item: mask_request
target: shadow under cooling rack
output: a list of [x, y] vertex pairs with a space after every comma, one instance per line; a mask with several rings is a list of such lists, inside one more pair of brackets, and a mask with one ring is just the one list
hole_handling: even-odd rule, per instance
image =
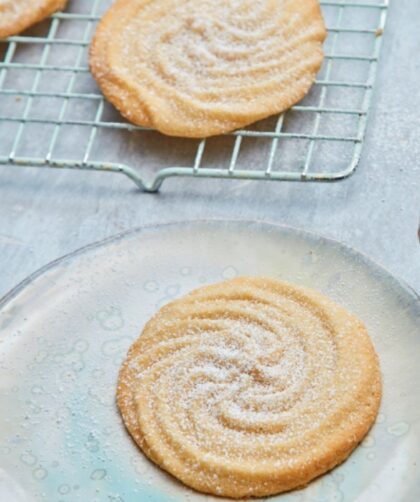
[[127, 123], [103, 98], [89, 72], [87, 61], [89, 43], [98, 20], [111, 3], [107, 0], [70, 0], [66, 12], [56, 14], [50, 19], [19, 36], [0, 42], [0, 164], [92, 170], [124, 173], [142, 190], [156, 192], [166, 178], [177, 176], [278, 181], [332, 181], [347, 177], [356, 169], [362, 148], [387, 10], [387, 1], [355, 1], [323, 0], [321, 4], [328, 31], [325, 47], [325, 60], [314, 86], [301, 102], [285, 113], [254, 124], [243, 130], [205, 140], [197, 140], [166, 137], [157, 132]]

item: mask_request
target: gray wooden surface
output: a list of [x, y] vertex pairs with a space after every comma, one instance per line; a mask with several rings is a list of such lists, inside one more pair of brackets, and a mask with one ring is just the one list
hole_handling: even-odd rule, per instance
[[152, 195], [140, 193], [121, 175], [0, 167], [0, 295], [4, 294], [33, 271], [68, 252], [116, 233], [145, 224], [186, 219], [213, 218], [255, 219], [286, 224], [310, 230], [346, 243], [368, 255], [420, 292], [420, 249], [418, 239], [420, 180], [420, 91], [420, 31], [418, 27], [420, 4], [419, 0], [398, 0], [391, 3], [366, 143], [358, 171], [349, 179], [332, 184], [241, 182], [184, 179], [170, 180], [165, 183], [160, 194]]

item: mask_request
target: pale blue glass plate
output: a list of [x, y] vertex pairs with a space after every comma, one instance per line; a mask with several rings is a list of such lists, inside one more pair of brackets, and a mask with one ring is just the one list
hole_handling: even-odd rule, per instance
[[321, 290], [365, 321], [380, 357], [384, 383], [384, 395], [377, 423], [362, 444], [343, 465], [301, 490], [269, 499], [284, 502], [416, 502], [420, 493], [420, 365], [418, 361], [420, 350], [420, 303], [416, 295], [364, 256], [335, 242], [294, 229], [254, 222], [214, 221], [175, 223], [137, 230], [88, 247], [55, 262], [29, 278], [3, 299], [0, 312], [0, 501], [95, 502], [199, 502], [219, 499], [195, 493], [165, 474], [143, 457], [125, 431], [114, 402], [117, 372], [128, 347], [151, 314], [163, 304], [197, 286], [244, 274], [268, 275]]

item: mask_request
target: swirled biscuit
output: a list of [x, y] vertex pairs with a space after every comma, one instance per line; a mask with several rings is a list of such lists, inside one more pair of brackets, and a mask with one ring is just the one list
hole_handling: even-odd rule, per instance
[[303, 98], [313, 83], [323, 59], [322, 43], [326, 34], [318, 0], [143, 0], [117, 0], [101, 20], [91, 47], [90, 63], [92, 72], [107, 99], [131, 122], [156, 129], [168, 135], [191, 137], [204, 137], [224, 133], [285, 110]]
[[249, 278], [245, 277], [201, 288], [163, 307], [146, 325], [142, 334], [132, 346], [120, 372], [117, 393], [118, 403], [126, 427], [142, 450], [151, 460], [187, 485], [203, 492], [234, 498], [271, 495], [302, 486], [345, 460], [369, 430], [376, 417], [381, 397], [381, 379], [378, 359], [364, 325], [348, 312], [317, 292], [267, 278]]
[[4, 38], [19, 33], [34, 24], [49, 16], [56, 11], [64, 8], [68, 0], [0, 0], [0, 38]]

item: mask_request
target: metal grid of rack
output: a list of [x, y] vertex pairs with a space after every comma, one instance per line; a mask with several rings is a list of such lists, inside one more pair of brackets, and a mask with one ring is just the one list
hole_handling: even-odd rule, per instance
[[97, 22], [110, 4], [109, 0], [70, 0], [66, 12], [57, 13], [49, 20], [21, 35], [12, 37], [0, 43], [0, 164], [21, 167], [49, 167], [124, 173], [143, 191], [156, 192], [166, 178], [178, 176], [279, 181], [331, 181], [345, 178], [355, 171], [360, 158], [387, 12], [388, 0], [320, 0], [328, 31], [325, 47], [325, 61], [314, 86], [304, 100], [285, 113], [223, 136], [200, 141], [166, 137], [156, 132], [127, 123], [103, 98], [89, 73], [87, 62], [88, 47]]

